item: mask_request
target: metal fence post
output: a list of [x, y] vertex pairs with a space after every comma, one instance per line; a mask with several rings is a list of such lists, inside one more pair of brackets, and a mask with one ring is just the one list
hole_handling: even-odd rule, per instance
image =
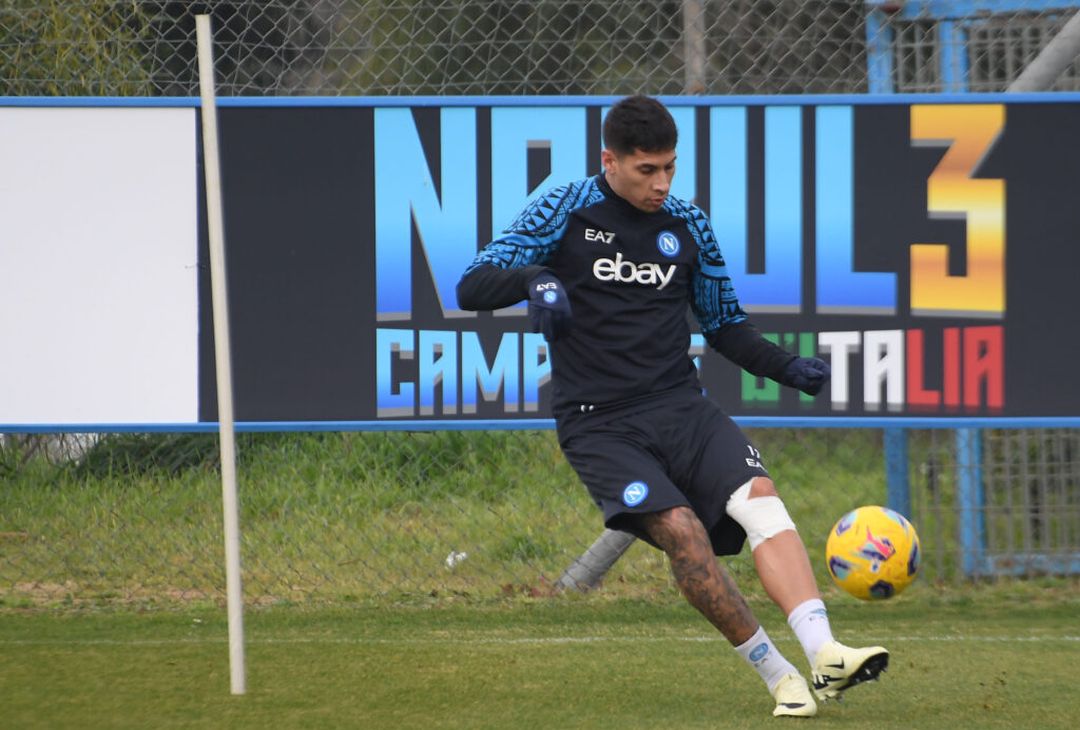
[[981, 429], [963, 428], [956, 430], [957, 498], [962, 569], [965, 576], [975, 577], [986, 572], [984, 563], [985, 549], [984, 498], [982, 480], [982, 454]]
[[902, 427], [884, 428], [884, 446], [886, 466], [887, 498], [887, 507], [907, 517], [911, 516], [910, 484], [908, 462], [908, 434], [906, 429]]

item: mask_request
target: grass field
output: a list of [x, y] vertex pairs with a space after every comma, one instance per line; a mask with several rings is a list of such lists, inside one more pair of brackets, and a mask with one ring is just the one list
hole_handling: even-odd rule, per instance
[[[772, 700], [752, 670], [678, 597], [662, 554], [642, 544], [633, 545], [594, 594], [551, 594], [551, 581], [597, 536], [600, 520], [548, 433], [250, 435], [241, 440], [240, 471], [249, 693], [231, 697], [221, 564], [220, 487], [211, 437], [113, 438], [77, 462], [57, 466], [0, 448], [0, 728], [359, 728], [370, 730], [509, 728], [753, 728], [807, 723], [771, 718]], [[949, 567], [957, 554], [954, 528], [921, 530], [926, 570], [909, 592], [887, 603], [862, 604], [833, 590], [820, 557], [829, 527], [848, 508], [885, 499], [880, 434], [869, 432], [766, 430], [755, 435], [810, 550], [839, 638], [853, 644], [884, 643], [894, 654], [884, 681], [855, 689], [843, 704], [823, 706], [811, 725], [824, 728], [1073, 728], [1080, 647], [1080, 581], [1047, 579], [970, 584]], [[775, 641], [800, 669], [806, 664], [780, 613], [764, 598], [745, 552], [728, 565]], [[444, 556], [461, 548], [470, 558], [450, 570]]]
[[[248, 694], [230, 696], [224, 611], [211, 607], [149, 612], [7, 610], [0, 614], [0, 695], [4, 728], [674, 728], [750, 728], [808, 723], [821, 728], [1075, 728], [1076, 667], [1080, 662], [1080, 591], [1075, 583], [1049, 582], [944, 590], [921, 586], [889, 603], [864, 604], [832, 594], [831, 614], [838, 638], [852, 642], [881, 642], [893, 651], [893, 664], [882, 681], [854, 689], [842, 703], [828, 703], [812, 721], [771, 718], [772, 701], [750, 668], [679, 598], [666, 592], [652, 601], [573, 596], [478, 603], [336, 608], [278, 608], [250, 611], [247, 617]], [[754, 608], [787, 655], [802, 669], [806, 663], [779, 614], [756, 598]]]

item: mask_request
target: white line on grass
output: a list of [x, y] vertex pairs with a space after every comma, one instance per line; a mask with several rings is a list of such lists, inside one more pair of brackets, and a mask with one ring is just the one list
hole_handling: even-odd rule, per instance
[[[726, 641], [720, 636], [677, 637], [607, 636], [555, 637], [544, 637], [408, 638], [293, 637], [289, 638], [248, 638], [247, 645], [383, 645], [408, 645], [413, 646], [436, 645], [462, 646], [477, 645], [557, 645], [619, 643], [653, 643], [676, 642], [706, 643]], [[156, 646], [217, 644], [226, 640], [225, 636], [213, 637], [162, 639], [7, 639], [0, 639], [0, 646]], [[985, 643], [1061, 643], [1080, 642], [1080, 636], [1071, 635], [1006, 636], [934, 635], [921, 636], [915, 635], [876, 635], [874, 640], [884, 643], [895, 642], [962, 642]]]

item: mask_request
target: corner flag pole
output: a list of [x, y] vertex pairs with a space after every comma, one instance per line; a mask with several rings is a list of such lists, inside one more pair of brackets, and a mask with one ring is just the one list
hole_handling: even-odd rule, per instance
[[231, 694], [241, 695], [246, 692], [238, 509], [230, 341], [224, 245], [224, 230], [210, 15], [196, 15], [199, 81], [201, 102], [203, 152], [207, 205], [214, 336], [223, 504]]

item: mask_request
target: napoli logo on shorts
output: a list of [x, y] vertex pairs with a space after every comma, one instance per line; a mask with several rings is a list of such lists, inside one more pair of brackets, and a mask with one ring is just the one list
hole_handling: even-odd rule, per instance
[[665, 256], [669, 258], [676, 256], [680, 250], [680, 243], [678, 237], [673, 233], [669, 231], [661, 231], [657, 237], [657, 246], [659, 251]]
[[557, 300], [558, 296], [556, 292], [549, 290], [544, 293], [543, 296], [544, 301], [549, 304], [553, 303]]
[[641, 481], [636, 481], [627, 485], [623, 490], [622, 499], [625, 505], [629, 507], [634, 507], [640, 505], [647, 498], [649, 491], [647, 484]]

